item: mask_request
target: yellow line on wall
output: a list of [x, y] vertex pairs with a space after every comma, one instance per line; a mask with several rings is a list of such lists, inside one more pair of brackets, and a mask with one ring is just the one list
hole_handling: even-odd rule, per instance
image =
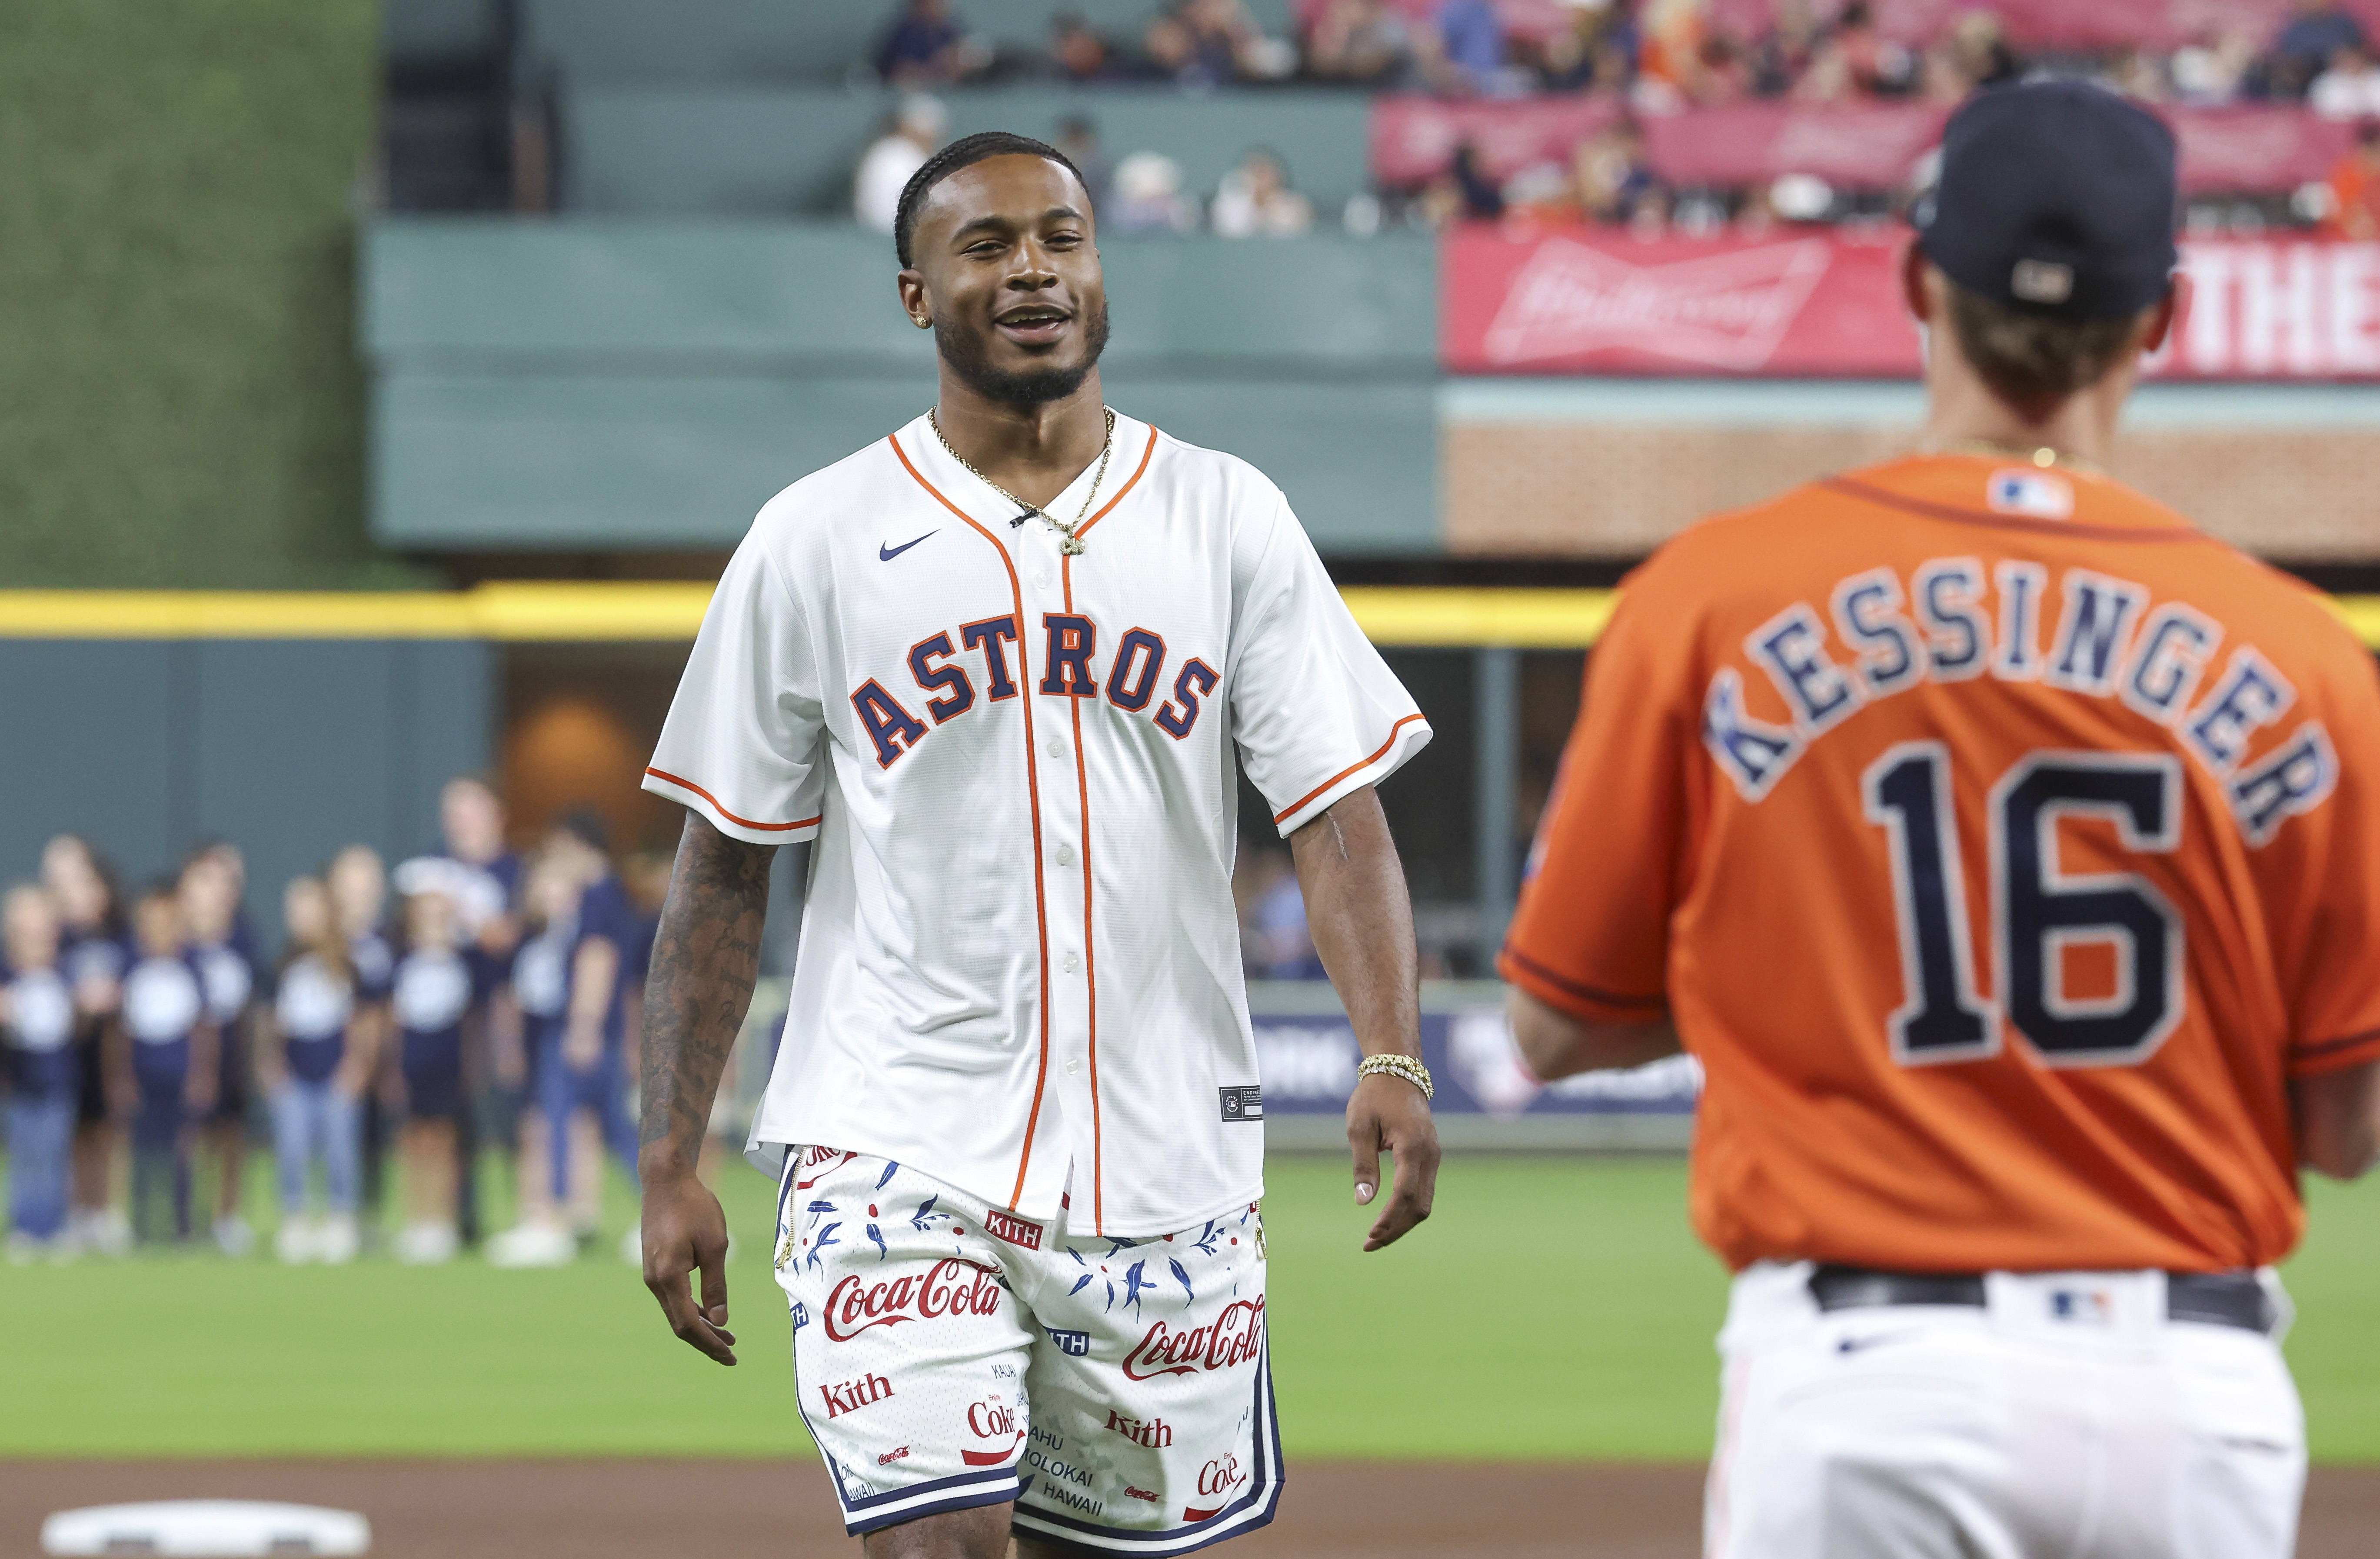
[[[690, 642], [699, 625], [712, 588], [701, 583], [492, 583], [456, 593], [0, 591], [0, 638], [66, 639], [482, 639], [502, 642]], [[1617, 595], [1609, 589], [1354, 586], [1342, 593], [1358, 623], [1377, 644], [1412, 647], [1508, 647], [1524, 648], [1583, 648], [1592, 644], [1609, 618]], [[2332, 598], [2332, 606], [2367, 646], [2380, 651], [2380, 595]]]

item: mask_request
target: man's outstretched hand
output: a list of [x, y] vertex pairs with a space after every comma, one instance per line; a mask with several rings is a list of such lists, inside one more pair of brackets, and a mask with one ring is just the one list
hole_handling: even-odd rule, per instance
[[1347, 1131], [1352, 1152], [1357, 1204], [1368, 1205], [1376, 1199], [1380, 1184], [1380, 1156], [1383, 1149], [1393, 1154], [1394, 1182], [1388, 1201], [1366, 1236], [1363, 1249], [1371, 1252], [1394, 1242], [1431, 1215], [1440, 1153], [1428, 1102], [1419, 1090], [1402, 1078], [1384, 1074], [1360, 1078], [1347, 1108]]
[[[729, 1238], [722, 1210], [714, 1194], [689, 1171], [665, 1178], [647, 1177], [643, 1186], [642, 1238], [644, 1278], [678, 1337], [722, 1365], [735, 1365], [735, 1335], [726, 1329], [728, 1314], [725, 1265]], [[699, 1273], [699, 1305], [689, 1289], [689, 1275]]]

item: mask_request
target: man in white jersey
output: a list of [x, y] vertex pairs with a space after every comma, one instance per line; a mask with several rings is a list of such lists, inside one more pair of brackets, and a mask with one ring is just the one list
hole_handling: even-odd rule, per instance
[[1007, 1553], [1183, 1553], [1268, 1522], [1281, 1488], [1265, 1323], [1261, 1095], [1229, 886], [1235, 833], [1234, 750], [1291, 843], [1317, 944], [1367, 1058], [1347, 1116], [1359, 1204], [1375, 1201], [1384, 1149], [1395, 1178], [1365, 1247], [1386, 1246], [1428, 1215], [1438, 1153], [1418, 1054], [1417, 975], [1408, 894], [1373, 787], [1427, 741], [1429, 726], [1349, 616], [1281, 492], [1249, 466], [1105, 409], [1097, 368], [1108, 319], [1088, 198], [1072, 163], [1043, 143], [999, 133], [954, 142], [910, 181], [896, 228], [902, 306], [940, 346], [940, 398], [930, 414], [783, 492], [763, 509], [716, 591], [644, 785], [689, 809], [654, 953], [643, 1043], [646, 1276], [681, 1338], [728, 1364], [722, 1211], [693, 1173], [719, 1075], [749, 997], [772, 848], [814, 840], [787, 1035], [752, 1137], [781, 1166], [773, 1263], [792, 1309], [799, 1405], [868, 1554], [981, 1559]]

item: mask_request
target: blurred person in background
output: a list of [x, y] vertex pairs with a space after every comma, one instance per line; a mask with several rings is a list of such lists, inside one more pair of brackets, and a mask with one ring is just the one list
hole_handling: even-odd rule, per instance
[[[549, 837], [548, 851], [572, 865], [579, 885], [571, 961], [571, 995], [554, 1070], [540, 1069], [540, 1089], [550, 1130], [557, 1136], [555, 1196], [582, 1247], [594, 1239], [601, 1226], [604, 1153], [607, 1148], [620, 1160], [633, 1189], [637, 1180], [638, 1129], [628, 1097], [626, 1012], [631, 969], [650, 962], [650, 940], [639, 949], [640, 925], [624, 882], [613, 868], [606, 826], [590, 812], [569, 814]], [[643, 1251], [634, 1227], [625, 1238], [624, 1259], [641, 1266]]]
[[1101, 144], [1095, 123], [1084, 115], [1070, 115], [1058, 122], [1052, 142], [1073, 160], [1081, 173], [1096, 213], [1105, 211], [1113, 179], [1113, 170]]
[[2169, 66], [2180, 100], [2193, 106], [2221, 106], [2239, 100], [2245, 92], [2257, 63], [2258, 50], [2254, 37], [2242, 29], [2211, 30], [2175, 52]]
[[1667, 211], [1667, 195], [1645, 156], [1641, 133], [1633, 122], [1621, 121], [1585, 139], [1573, 157], [1572, 177], [1579, 208], [1585, 220], [1607, 224], [1630, 225], [1658, 223]]
[[579, 813], [551, 831], [530, 879], [530, 912], [539, 929], [523, 947], [514, 977], [531, 1054], [535, 1125], [523, 1130], [523, 1214], [520, 1223], [491, 1246], [491, 1261], [506, 1267], [556, 1264], [570, 1260], [601, 1227], [603, 1152], [608, 1145], [635, 1180], [636, 1129], [627, 1106], [628, 1074], [625, 1068], [627, 987], [640, 934], [637, 916], [609, 860], [601, 821]]
[[1789, 95], [1799, 83], [1826, 36], [1826, 30], [1816, 14], [1814, 0], [1777, 0], [1769, 24], [1754, 42], [1750, 53], [1753, 70], [1753, 91], [1757, 97], [1775, 98]]
[[235, 847], [218, 841], [193, 852], [183, 867], [177, 892], [190, 941], [190, 958], [200, 980], [207, 1019], [217, 1033], [217, 1080], [213, 1106], [199, 1127], [199, 1144], [212, 1160], [215, 1173], [212, 1237], [224, 1255], [244, 1258], [253, 1247], [253, 1233], [242, 1212], [251, 1061], [252, 1003], [258, 984], [252, 932], [241, 909], [245, 863]]
[[113, 1196], [114, 1158], [118, 1138], [103, 1041], [120, 999], [120, 981], [133, 958], [114, 868], [84, 839], [63, 834], [49, 840], [42, 857], [41, 879], [60, 912], [63, 932], [60, 963], [75, 999], [78, 1089], [69, 1239], [82, 1248], [111, 1255], [124, 1254], [132, 1241], [129, 1222]]
[[2329, 207], [2323, 223], [2324, 233], [2334, 237], [2367, 241], [2380, 237], [2380, 121], [2368, 120], [2357, 126], [2352, 146], [2336, 163], [2328, 175]]
[[1293, 73], [1297, 63], [1294, 45], [1266, 36], [1240, 0], [1169, 0], [1144, 33], [1143, 47], [1153, 67], [1175, 84], [1196, 90], [1210, 90], [1237, 81], [1276, 81]]
[[1331, 0], [1318, 14], [1306, 38], [1305, 61], [1307, 72], [1316, 79], [1390, 91], [1418, 91], [1427, 84], [1411, 24], [1384, 0]]
[[45, 1254], [70, 1258], [74, 1248], [67, 1237], [68, 1189], [79, 1085], [74, 996], [59, 964], [63, 930], [55, 904], [47, 891], [33, 884], [13, 886], [0, 903], [0, 1075], [7, 1082], [6, 1141], [10, 1195], [6, 1258], [18, 1263]]
[[1506, 88], [1506, 40], [1503, 26], [1490, 0], [1441, 0], [1431, 19], [1438, 44], [1434, 53], [1439, 91], [1455, 95], [1495, 95]]
[[462, 1106], [462, 1025], [474, 996], [470, 967], [463, 959], [459, 920], [453, 903], [443, 892], [424, 891], [403, 899], [404, 949], [395, 965], [392, 999], [406, 1098], [406, 1121], [401, 1139], [406, 1219], [391, 1248], [398, 1260], [408, 1264], [438, 1264], [452, 1259], [457, 1248], [456, 1120]]
[[1161, 236], [1184, 234], [1196, 230], [1199, 215], [1196, 201], [1182, 192], [1183, 175], [1179, 163], [1160, 153], [1143, 150], [1127, 155], [1117, 164], [1110, 204], [1099, 211], [1099, 219], [1110, 231], [1127, 236]]
[[1625, 91], [1633, 78], [1637, 43], [1633, 21], [1614, 0], [1564, 0], [1562, 27], [1545, 42], [1540, 59], [1540, 80], [1544, 90], [1555, 92], [1582, 92], [1593, 90]]
[[1224, 175], [1211, 207], [1210, 223], [1217, 235], [1231, 238], [1301, 236], [1311, 230], [1313, 216], [1310, 201], [1290, 187], [1280, 158], [1265, 148], [1248, 151], [1238, 166]]
[[1952, 106], [1980, 87], [2016, 80], [2022, 66], [2006, 41], [2001, 23], [1993, 13], [1979, 10], [1962, 13], [1941, 38], [1923, 54], [1920, 91], [1930, 102]]
[[556, 1066], [569, 1010], [581, 880], [576, 868], [562, 857], [544, 851], [529, 865], [521, 893], [525, 934], [511, 966], [508, 984], [520, 1017], [528, 1094], [519, 1118], [516, 1183], [518, 1190], [516, 1226], [490, 1240], [487, 1259], [497, 1267], [528, 1267], [566, 1264], [576, 1254], [575, 1243], [556, 1208], [555, 1187], [566, 1184], [566, 1173], [556, 1174], [556, 1147], [567, 1139], [554, 1131], [544, 1104], [547, 1069]]
[[2332, 62], [2341, 49], [2363, 49], [2367, 42], [2359, 21], [2336, 0], [2298, 0], [2292, 14], [2278, 34], [2265, 64], [2269, 94], [2283, 98], [2302, 98], [2313, 79]]
[[1312, 938], [1304, 899], [1289, 852], [1276, 847], [1258, 847], [1245, 853], [1242, 880], [1234, 885], [1243, 908], [1243, 943], [1248, 973], [1255, 978], [1271, 980], [1305, 980], [1327, 978]]
[[1050, 74], [1059, 81], [1078, 85], [1107, 83], [1131, 79], [1129, 65], [1111, 40], [1092, 29], [1079, 12], [1062, 11], [1052, 16], [1048, 57]]
[[909, 178], [941, 142], [948, 115], [937, 99], [921, 94], [905, 97], [886, 120], [881, 132], [864, 152], [854, 175], [854, 212], [857, 221], [873, 232], [892, 234], [901, 192]]
[[[274, 1250], [281, 1262], [342, 1264], [359, 1251], [358, 1204], [361, 1097], [373, 1068], [369, 1041], [350, 1043], [350, 1031], [357, 1010], [346, 938], [340, 933], [328, 890], [320, 877], [300, 876], [286, 886], [284, 896], [285, 943], [258, 1048], [259, 1072], [272, 1112], [282, 1213]], [[324, 1206], [320, 1214], [309, 1213], [309, 1182], [317, 1165], [323, 1178]]]
[[2308, 105], [2318, 116], [2337, 120], [2356, 120], [2380, 116], [2380, 66], [2376, 66], [2370, 54], [2362, 45], [2344, 45], [2334, 52], [2325, 71], [2313, 81], [2307, 95]]
[[382, 1202], [389, 1126], [401, 1111], [401, 1091], [394, 1076], [390, 1003], [396, 960], [385, 926], [387, 880], [381, 856], [371, 847], [356, 843], [334, 854], [323, 874], [338, 932], [346, 941], [356, 1009], [349, 1027], [350, 1041], [370, 1058], [361, 1095], [359, 1217], [368, 1232], [375, 1226]]
[[1917, 60], [1909, 49], [1885, 34], [1876, 22], [1870, 0], [1851, 0], [1837, 16], [1833, 30], [1835, 44], [1842, 51], [1855, 91], [1864, 98], [1897, 98], [1908, 95], [1917, 82]]
[[498, 1099], [499, 1057], [518, 1023], [504, 976], [518, 936], [516, 914], [522, 864], [505, 844], [504, 807], [492, 785], [476, 775], [454, 777], [440, 791], [443, 853], [414, 858], [399, 864], [393, 877], [399, 895], [438, 891], [455, 910], [461, 954], [469, 969], [473, 999], [464, 1021], [461, 1102], [455, 1119], [457, 1236], [465, 1248], [476, 1248], [480, 1239], [478, 1175], [483, 1119], [508, 1101]]
[[137, 960], [124, 976], [116, 1018], [115, 1074], [134, 1101], [131, 1220], [135, 1239], [142, 1243], [188, 1240], [191, 1232], [191, 1141], [193, 1125], [212, 1108], [219, 1081], [219, 1031], [210, 1020], [200, 975], [194, 962], [176, 883], [156, 883], [139, 897], [132, 916]]
[[946, 0], [906, 0], [879, 45], [874, 62], [880, 78], [892, 86], [913, 88], [949, 86], [980, 72], [990, 62], [990, 51], [972, 38], [952, 14]]

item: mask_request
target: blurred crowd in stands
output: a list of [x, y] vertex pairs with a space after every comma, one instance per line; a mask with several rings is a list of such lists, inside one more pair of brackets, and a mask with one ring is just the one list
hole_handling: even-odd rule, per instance
[[1782, 222], [1839, 222], [1887, 217], [1907, 195], [1905, 168], [1871, 187], [1833, 186], [1803, 173], [1714, 183], [1665, 179], [1646, 154], [1645, 125], [1676, 115], [1750, 105], [1945, 109], [1978, 87], [2042, 72], [2092, 79], [2145, 101], [2201, 111], [2239, 104], [2301, 105], [2322, 119], [2356, 125], [2355, 142], [2324, 178], [2234, 192], [2191, 213], [2198, 231], [2317, 225], [2345, 236], [2372, 236], [2379, 220], [2380, 65], [2360, 21], [2335, 0], [2289, 0], [2267, 30], [2214, 29], [2171, 49], [2025, 50], [1992, 9], [1956, 11], [1930, 41], [1891, 37], [1865, 0], [1558, 0], [1555, 25], [1514, 29], [1494, 0], [1308, 0], [1295, 37], [1267, 36], [1240, 0], [1162, 0], [1137, 38], [1100, 35], [1078, 16], [1060, 14], [1042, 52], [999, 51], [978, 43], [950, 0], [901, 0], [874, 61], [880, 79], [911, 93], [856, 171], [854, 209], [861, 221], [888, 233], [902, 182], [945, 137], [945, 114], [930, 90], [1002, 80], [1176, 86], [1193, 91], [1277, 83], [1337, 84], [1461, 103], [1569, 101], [1606, 107], [1603, 120], [1576, 133], [1567, 154], [1500, 168], [1468, 139], [1425, 179], [1387, 180], [1338, 211], [1317, 213], [1277, 151], [1255, 147], [1209, 190], [1192, 189], [1182, 164], [1161, 148], [1103, 149], [1088, 115], [1068, 118], [1058, 139], [1087, 174], [1109, 233], [1286, 236], [1333, 224], [1357, 234], [1521, 214], [1693, 234]]
[[[508, 846], [502, 804], [489, 783], [461, 777], [443, 787], [440, 846], [389, 868], [370, 846], [351, 844], [280, 889], [276, 927], [251, 922], [242, 852], [228, 840], [201, 843], [172, 876], [128, 890], [98, 847], [71, 834], [49, 841], [35, 878], [6, 888], [0, 914], [0, 1082], [6, 1092], [10, 1260], [53, 1259], [207, 1239], [234, 1257], [252, 1248], [244, 1163], [250, 1142], [272, 1144], [280, 1204], [273, 1249], [285, 1263], [344, 1263], [382, 1243], [400, 1262], [432, 1265], [477, 1245], [498, 1265], [546, 1265], [573, 1261], [597, 1230], [605, 1154], [635, 1178], [634, 1033], [668, 860], [635, 854], [614, 865], [601, 821], [574, 814], [523, 853]], [[512, 1227], [482, 1230], [482, 1208], [500, 1200], [518, 1209]], [[483, 1165], [509, 1161], [510, 1197], [481, 1184]]]
[[2273, 31], [2212, 27], [2180, 47], [2058, 51], [2023, 59], [1988, 6], [1957, 13], [1934, 39], [1915, 44], [1879, 30], [1872, 0], [1779, 0], [1715, 16], [1712, 0], [1561, 0], [1555, 26], [1514, 27], [1494, 0], [1312, 0], [1300, 6], [1294, 36], [1268, 36], [1242, 0], [1158, 0], [1137, 36], [1107, 36], [1075, 13], [1060, 12], [1041, 50], [995, 49], [978, 39], [951, 0], [900, 0], [873, 60], [880, 80], [911, 90], [1031, 79], [1074, 84], [1168, 84], [1193, 90], [1293, 81], [1454, 96], [1512, 97], [1548, 92], [1619, 92], [1649, 114], [1755, 98], [1831, 103], [1921, 99], [1953, 103], [1975, 87], [2037, 66], [2095, 76], [2140, 98], [2207, 105], [2246, 101], [2308, 102], [2317, 112], [2345, 119], [2380, 114], [2380, 72], [2360, 22], [2334, 0], [2296, 0]]

